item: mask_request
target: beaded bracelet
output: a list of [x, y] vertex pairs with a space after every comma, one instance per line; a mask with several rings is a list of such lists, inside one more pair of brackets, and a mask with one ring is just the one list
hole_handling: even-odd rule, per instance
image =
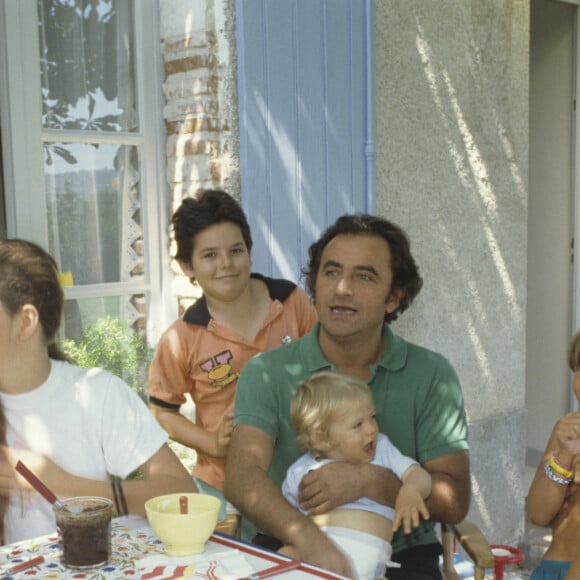
[[122, 510], [122, 515], [128, 515], [128, 509], [125, 496], [122, 485], [122, 481], [118, 480], [116, 482], [118, 490], [120, 502]]
[[552, 471], [566, 479], [573, 478], [575, 470], [563, 467], [557, 460], [553, 453], [549, 460], [549, 465]]
[[121, 511], [119, 506], [119, 502], [118, 498], [117, 489], [116, 485], [115, 480], [111, 480], [111, 485], [115, 507], [115, 512], [117, 515], [121, 515]]
[[560, 477], [558, 474], [553, 471], [551, 465], [550, 467], [550, 462], [546, 462], [544, 467], [544, 471], [547, 477], [552, 481], [560, 485], [566, 485], [570, 484], [573, 480], [573, 475], [567, 478]]
[[116, 479], [112, 479], [111, 483], [116, 511], [117, 515], [128, 515], [128, 510], [126, 500], [122, 486], [121, 481]]

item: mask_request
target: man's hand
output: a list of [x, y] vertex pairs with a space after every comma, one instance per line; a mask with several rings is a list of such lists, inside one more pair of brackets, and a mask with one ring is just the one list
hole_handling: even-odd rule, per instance
[[318, 469], [311, 471], [301, 480], [299, 500], [300, 507], [311, 515], [317, 515], [326, 513], [339, 506], [356, 500], [361, 497], [366, 496], [385, 505], [394, 505], [396, 496], [401, 485], [400, 481], [390, 470], [368, 464], [359, 464], [337, 461], [329, 463]]
[[316, 515], [326, 513], [343, 504], [356, 500], [360, 495], [357, 490], [359, 481], [357, 475], [359, 470], [357, 465], [346, 462], [336, 462], [329, 463], [318, 469], [313, 470], [304, 476], [301, 482], [299, 497], [300, 507], [312, 515]]
[[318, 566], [322, 568], [349, 578], [354, 578], [353, 571], [347, 557], [336, 546], [329, 538], [317, 529], [315, 529], [316, 533], [303, 535], [298, 544], [292, 547], [302, 561]]

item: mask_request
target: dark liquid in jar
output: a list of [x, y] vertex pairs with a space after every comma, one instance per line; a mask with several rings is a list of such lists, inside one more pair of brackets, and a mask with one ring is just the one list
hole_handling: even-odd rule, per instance
[[59, 532], [62, 554], [63, 565], [73, 568], [87, 568], [102, 565], [108, 562], [111, 556], [111, 516], [110, 509], [104, 509], [98, 505], [94, 507], [86, 507], [79, 513], [73, 515], [65, 514], [57, 514], [57, 525]]

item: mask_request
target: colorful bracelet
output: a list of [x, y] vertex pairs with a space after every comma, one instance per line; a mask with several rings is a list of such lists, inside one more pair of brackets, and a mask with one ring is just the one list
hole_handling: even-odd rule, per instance
[[574, 466], [572, 465], [567, 465], [562, 463], [559, 459], [559, 453], [557, 452], [552, 452], [552, 456], [554, 459], [555, 463], [563, 469], [566, 470], [570, 470], [574, 471]]
[[557, 473], [554, 472], [550, 464], [550, 462], [546, 462], [544, 467], [544, 471], [547, 477], [552, 481], [560, 485], [566, 485], [570, 484], [573, 480], [573, 475], [567, 478], [560, 477]]
[[562, 465], [558, 463], [553, 453], [548, 462], [551, 469], [557, 474], [565, 479], [572, 478], [574, 477], [574, 470], [563, 467]]

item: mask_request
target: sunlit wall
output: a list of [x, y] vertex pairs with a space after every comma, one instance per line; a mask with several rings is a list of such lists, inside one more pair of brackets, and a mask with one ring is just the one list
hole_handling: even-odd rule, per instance
[[527, 229], [529, 5], [523, 0], [480, 2], [445, 0], [438, 2], [383, 0], [376, 2], [377, 211], [403, 226], [408, 232], [426, 283], [414, 306], [397, 323], [396, 329], [409, 339], [444, 353], [454, 364], [462, 381], [470, 424], [473, 496], [471, 514], [494, 543], [514, 540], [523, 531], [523, 474], [525, 450], [525, 347]]

